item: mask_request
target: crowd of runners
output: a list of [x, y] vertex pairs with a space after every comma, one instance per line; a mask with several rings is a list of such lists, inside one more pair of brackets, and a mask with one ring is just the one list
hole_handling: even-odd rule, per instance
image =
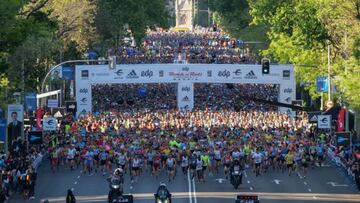
[[130, 64], [137, 64], [142, 63], [146, 64], [153, 63], [173, 63], [176, 59], [185, 60], [189, 63], [218, 63], [222, 64], [257, 63], [255, 54], [251, 52], [249, 48], [241, 40], [235, 39], [230, 37], [219, 29], [215, 30], [211, 28], [197, 28], [192, 31], [176, 32], [159, 28], [155, 30], [149, 31], [143, 42], [143, 46], [136, 46], [129, 44], [124, 44], [116, 49], [110, 50], [111, 54], [117, 55], [117, 59], [119, 63]]
[[[124, 108], [96, 108], [96, 105], [104, 105], [99, 101], [94, 107], [94, 113], [83, 116], [76, 120], [69, 116], [61, 122], [59, 134], [45, 136], [49, 149], [53, 173], [65, 169], [61, 165], [67, 166], [65, 170], [81, 169], [85, 174], [92, 175], [96, 174], [109, 175], [115, 167], [121, 167], [131, 175], [131, 181], [136, 183], [142, 174], [147, 173], [157, 178], [160, 170], [166, 171], [168, 180], [172, 181], [177, 176], [186, 175], [189, 169], [191, 176], [199, 181], [205, 181], [209, 176], [228, 177], [228, 169], [234, 159], [240, 160], [245, 168], [252, 169], [257, 177], [269, 171], [280, 173], [287, 173], [291, 175], [298, 175], [305, 178], [309, 169], [323, 165], [325, 157], [325, 148], [329, 140], [325, 133], [317, 134], [309, 124], [305, 113], [298, 113], [298, 117], [292, 118], [285, 114], [280, 113], [274, 108], [266, 108], [261, 104], [255, 102], [251, 105], [244, 105], [236, 111], [222, 102], [214, 103], [212, 99], [204, 100], [200, 98], [203, 108], [199, 108], [193, 111], [180, 111], [170, 107], [157, 109], [149, 103], [135, 103]], [[230, 97], [230, 92], [238, 94], [238, 88], [248, 88], [263, 94], [262, 97], [274, 99], [277, 92], [277, 86], [244, 85], [231, 87], [225, 97]], [[114, 99], [103, 90], [112, 86], [98, 87], [99, 92], [93, 92], [104, 101]], [[157, 99], [159, 104], [168, 100], [158, 94], [168, 94], [158, 90], [150, 100]], [[203, 87], [199, 94], [204, 96], [207, 88], [212, 92], [214, 87]], [[212, 109], [206, 106], [213, 102]], [[133, 87], [133, 92], [137, 91], [138, 86]]]

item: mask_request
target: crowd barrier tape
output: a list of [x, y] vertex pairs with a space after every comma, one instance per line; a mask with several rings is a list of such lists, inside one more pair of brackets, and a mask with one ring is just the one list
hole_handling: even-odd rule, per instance
[[336, 149], [336, 147], [331, 145], [330, 148], [329, 146], [327, 152], [328, 156], [333, 163], [336, 163], [334, 164], [338, 167], [341, 167], [352, 179], [353, 180], [354, 180], [354, 176], [355, 177], [350, 168], [349, 170], [348, 168], [345, 164], [341, 159], [340, 157], [336, 156], [333, 150], [334, 149]]
[[45, 156], [41, 155], [39, 156], [33, 161], [32, 165], [35, 170], [37, 170], [37, 168], [41, 165], [43, 157]]

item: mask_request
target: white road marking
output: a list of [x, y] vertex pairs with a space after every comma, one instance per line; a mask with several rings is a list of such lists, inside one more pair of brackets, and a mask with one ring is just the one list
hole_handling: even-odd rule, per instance
[[253, 187], [250, 187], [251, 192], [253, 189]]
[[346, 184], [338, 184], [335, 182], [328, 182], [325, 184], [328, 184], [332, 186], [333, 187], [348, 187], [348, 185]]
[[187, 173], [188, 179], [188, 188], [189, 202], [192, 203], [192, 197], [191, 184], [190, 171], [189, 168]]
[[195, 179], [193, 179], [192, 182], [193, 189], [194, 203], [197, 203], [196, 190], [195, 183]]
[[275, 179], [272, 181], [275, 182], [278, 186], [280, 184], [281, 180]]
[[76, 189], [72, 188], [71, 187], [71, 191], [74, 191]]
[[76, 178], [79, 179], [81, 177], [79, 176]]
[[248, 177], [246, 171], [244, 171], [244, 175], [246, 179]]
[[304, 182], [304, 185], [307, 185], [307, 182]]
[[75, 186], [78, 182], [76, 181], [74, 182]]
[[313, 196], [313, 199], [317, 199], [317, 197], [315, 196]]
[[250, 184], [250, 181], [248, 179], [247, 183]]
[[313, 191], [309, 188], [308, 191], [311, 192]]

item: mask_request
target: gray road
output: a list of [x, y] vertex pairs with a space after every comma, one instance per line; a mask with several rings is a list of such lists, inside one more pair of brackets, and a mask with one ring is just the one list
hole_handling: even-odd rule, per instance
[[[185, 176], [179, 173], [174, 182], [167, 183], [164, 173], [163, 171], [158, 179], [147, 174], [143, 173], [138, 183], [131, 184], [129, 176], [126, 176], [125, 193], [129, 193], [133, 194], [135, 198], [135, 202], [145, 203], [146, 202], [154, 202], [153, 194], [160, 182], [165, 182], [174, 197], [173, 203], [227, 203], [234, 202], [236, 194], [257, 194], [261, 199], [260, 203], [285, 203], [289, 202], [294, 203], [307, 202], [311, 203], [320, 202], [360, 202], [360, 193], [353, 188], [350, 182], [333, 167], [329, 165], [328, 166], [311, 170], [306, 179], [300, 177], [294, 174], [290, 176], [286, 173], [267, 173], [257, 177], [249, 170], [246, 171], [246, 175], [244, 181], [239, 190], [235, 191], [227, 180], [221, 175], [216, 175], [213, 177], [207, 177], [206, 183], [200, 183], [190, 180], [188, 176]], [[106, 202], [106, 197], [108, 190], [108, 184], [100, 172], [92, 176], [84, 175], [78, 170], [72, 172], [68, 169], [62, 167], [59, 172], [53, 173], [50, 170], [49, 164], [46, 159], [38, 171], [38, 180], [36, 188], [36, 200], [24, 200], [17, 196], [11, 199], [8, 203], [23, 202], [41, 202], [45, 199], [49, 199], [52, 202], [64, 202], [67, 189], [73, 189], [78, 202]]]

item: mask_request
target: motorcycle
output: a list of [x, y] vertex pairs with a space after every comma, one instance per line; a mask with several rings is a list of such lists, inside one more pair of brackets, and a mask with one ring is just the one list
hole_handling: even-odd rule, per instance
[[123, 188], [123, 184], [121, 180], [119, 179], [112, 179], [114, 180], [109, 180], [109, 186], [110, 190], [108, 194], [108, 202], [111, 203], [115, 203], [122, 202]]
[[165, 184], [161, 184], [158, 189], [157, 191], [158, 192], [154, 194], [155, 198], [155, 203], [171, 203], [171, 195], [168, 190]]
[[242, 184], [242, 180], [243, 172], [240, 167], [241, 166], [235, 165], [231, 174], [231, 183], [234, 187], [234, 189], [238, 189], [239, 185]]

